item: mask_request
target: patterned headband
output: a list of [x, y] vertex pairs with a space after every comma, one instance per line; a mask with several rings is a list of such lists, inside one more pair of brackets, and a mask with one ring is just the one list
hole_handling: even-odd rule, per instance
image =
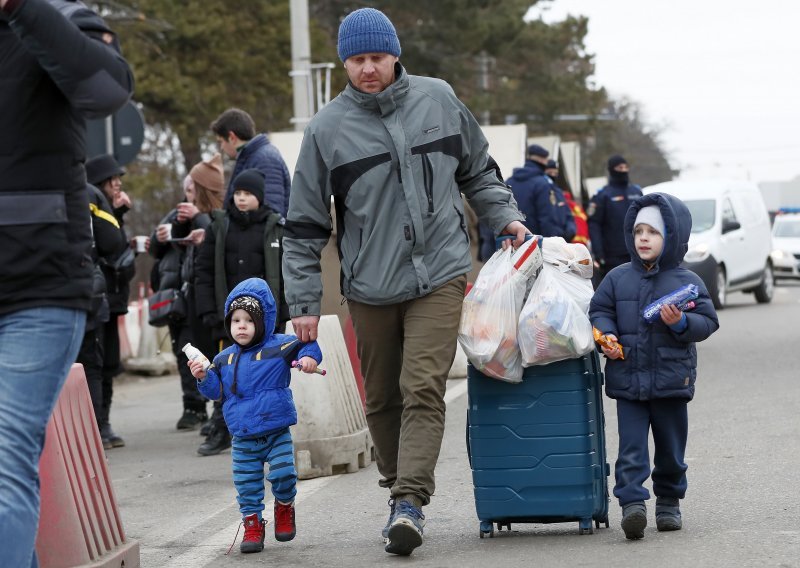
[[263, 318], [263, 311], [260, 302], [255, 298], [251, 296], [239, 296], [230, 303], [229, 313], [231, 313], [237, 309], [243, 309], [254, 317]]

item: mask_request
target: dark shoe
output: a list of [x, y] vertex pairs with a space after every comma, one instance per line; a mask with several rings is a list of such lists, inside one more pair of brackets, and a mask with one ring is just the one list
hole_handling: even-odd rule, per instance
[[203, 411], [197, 411], [189, 409], [184, 409], [183, 413], [176, 425], [177, 430], [193, 430], [208, 420], [207, 412]]
[[674, 498], [658, 497], [656, 501], [656, 526], [658, 531], [673, 531], [682, 529], [682, 521], [678, 498]]
[[125, 447], [125, 441], [113, 431], [109, 423], [106, 423], [100, 427], [100, 433], [104, 449], [108, 449], [120, 447]]
[[265, 529], [265, 520], [259, 521], [257, 513], [244, 517], [243, 522], [245, 530], [242, 543], [240, 545], [240, 553], [251, 553], [260, 552], [264, 549]]
[[224, 450], [231, 447], [231, 437], [227, 429], [215, 428], [209, 435], [204, 443], [197, 450], [198, 454], [205, 456], [217, 455]]
[[388, 539], [389, 530], [393, 521], [396, 509], [396, 503], [394, 498], [391, 498], [387, 501], [390, 508], [390, 512], [389, 517], [385, 526], [382, 531], [382, 536], [384, 539]]
[[635, 540], [644, 538], [644, 530], [647, 524], [646, 507], [644, 501], [638, 501], [623, 506], [623, 517], [621, 522], [621, 526], [627, 539], [631, 540]]
[[284, 504], [275, 499], [274, 512], [274, 532], [276, 540], [282, 542], [290, 541], [295, 538], [296, 533], [295, 514], [295, 510], [294, 503]]
[[199, 434], [204, 437], [207, 437], [210, 433], [212, 429], [213, 425], [212, 421], [208, 420], [202, 424], [202, 425], [200, 429]]
[[423, 541], [423, 530], [425, 523], [425, 518], [421, 509], [404, 500], [397, 502], [395, 514], [388, 532], [388, 541], [385, 547], [387, 553], [407, 556], [411, 554], [415, 548], [419, 547]]

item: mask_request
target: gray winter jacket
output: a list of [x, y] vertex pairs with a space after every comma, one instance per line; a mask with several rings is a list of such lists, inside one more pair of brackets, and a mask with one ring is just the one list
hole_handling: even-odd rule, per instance
[[459, 101], [448, 83], [437, 79], [408, 75], [398, 62], [395, 82], [378, 94], [361, 93], [350, 85], [314, 117], [305, 131], [292, 186], [288, 216], [285, 229], [283, 267], [286, 294], [291, 316], [319, 315], [322, 290], [320, 255], [333, 229], [329, 203], [333, 197], [336, 211], [337, 243], [341, 262], [341, 290], [346, 298], [374, 305], [393, 304], [422, 296], [471, 269], [468, 232], [460, 193], [464, 194], [480, 219], [498, 233], [510, 222], [522, 219], [510, 190], [498, 178], [493, 160], [487, 154], [488, 144], [471, 112]]

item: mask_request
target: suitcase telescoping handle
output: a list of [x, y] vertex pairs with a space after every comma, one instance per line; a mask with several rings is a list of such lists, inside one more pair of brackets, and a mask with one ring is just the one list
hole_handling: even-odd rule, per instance
[[[515, 235], [499, 235], [495, 240], [496, 250], [499, 250], [502, 246], [503, 241], [508, 240], [512, 240], [516, 238]], [[526, 242], [532, 238], [533, 238], [533, 234], [527, 233], [525, 239]], [[540, 237], [539, 245], [541, 246], [541, 239]]]

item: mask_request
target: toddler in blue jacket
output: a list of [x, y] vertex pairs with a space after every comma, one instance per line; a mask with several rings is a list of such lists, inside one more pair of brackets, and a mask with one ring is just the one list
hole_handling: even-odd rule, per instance
[[[706, 339], [719, 328], [717, 316], [707, 291], [699, 277], [680, 265], [687, 250], [692, 221], [687, 206], [673, 195], [652, 193], [639, 198], [630, 205], [624, 220], [624, 234], [631, 261], [612, 269], [598, 287], [591, 302], [589, 314], [592, 325], [624, 347], [624, 360], [619, 347], [601, 348], [608, 359], [605, 367], [607, 395], [617, 401], [619, 451], [616, 463], [614, 493], [622, 508], [622, 527], [627, 539], [643, 539], [647, 520], [645, 502], [651, 496], [643, 484], [651, 474], [648, 441], [651, 429], [655, 448], [652, 475], [653, 492], [656, 497], [656, 526], [659, 531], [679, 530], [682, 526], [679, 500], [684, 498], [687, 488], [685, 453], [688, 431], [687, 403], [694, 397], [697, 363], [696, 342]], [[646, 321], [642, 313], [645, 306], [687, 284], [695, 284], [700, 292], [692, 310], [681, 311], [674, 305], [662, 305], [659, 319], [652, 323]]]
[[289, 427], [298, 421], [290, 387], [291, 365], [296, 359], [304, 372], [313, 374], [323, 357], [316, 341], [303, 343], [293, 335], [275, 334], [276, 305], [268, 284], [260, 278], [250, 278], [237, 285], [228, 296], [225, 305], [225, 325], [234, 343], [216, 356], [206, 372], [199, 361], [190, 360], [188, 364], [202, 394], [213, 400], [221, 400], [225, 421], [232, 435], [233, 479], [245, 529], [240, 549], [243, 553], [263, 551], [266, 522], [262, 519], [264, 492], [264, 464], [269, 463], [268, 479], [275, 499], [274, 513], [275, 537], [278, 541], [291, 541], [296, 533], [294, 503], [297, 478], [292, 440]]

